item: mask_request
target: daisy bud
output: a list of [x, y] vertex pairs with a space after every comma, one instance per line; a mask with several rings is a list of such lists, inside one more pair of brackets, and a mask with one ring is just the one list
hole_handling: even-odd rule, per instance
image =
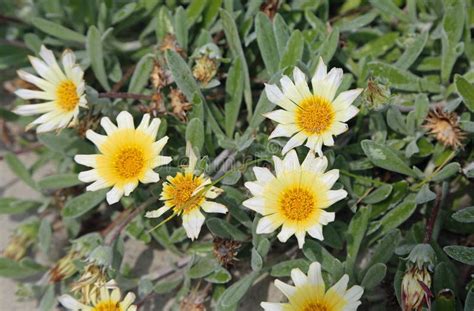
[[402, 299], [402, 307], [404, 311], [420, 310], [424, 304], [430, 305], [430, 301], [432, 296], [430, 289], [431, 281], [430, 269], [432, 268], [434, 259], [434, 252], [429, 244], [419, 244], [411, 251], [408, 257], [407, 269], [403, 278], [401, 291]]
[[29, 247], [33, 244], [38, 231], [39, 225], [37, 221], [21, 224], [20, 226], [12, 236], [7, 246], [3, 252], [4, 257], [17, 261], [21, 259], [25, 256], [27, 252]]

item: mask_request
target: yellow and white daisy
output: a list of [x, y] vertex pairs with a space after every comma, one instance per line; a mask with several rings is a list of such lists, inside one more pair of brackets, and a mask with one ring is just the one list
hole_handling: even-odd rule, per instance
[[45, 132], [64, 128], [74, 123], [77, 119], [79, 112], [79, 107], [87, 108], [87, 103], [84, 92], [85, 88], [85, 83], [83, 79], [84, 72], [76, 63], [76, 59], [74, 53], [69, 50], [65, 50], [62, 56], [62, 70], [57, 62], [53, 52], [42, 45], [39, 54], [43, 60], [29, 55], [29, 59], [33, 67], [40, 77], [19, 69], [18, 74], [20, 78], [38, 87], [40, 90], [19, 89], [14, 93], [19, 97], [27, 100], [36, 99], [46, 101], [38, 104], [21, 105], [13, 111], [20, 115], [30, 116], [31, 115], [42, 114], [41, 116], [28, 125], [27, 129], [38, 125], [37, 132]]
[[286, 242], [292, 235], [296, 236], [300, 248], [304, 246], [306, 232], [315, 239], [323, 240], [322, 226], [334, 221], [335, 213], [325, 211], [328, 207], [347, 196], [347, 192], [343, 190], [330, 190], [339, 177], [339, 171], [335, 169], [325, 172], [329, 161], [324, 157], [316, 158], [313, 152], [309, 152], [306, 158], [300, 166], [296, 150], [291, 150], [283, 160], [274, 156], [273, 160], [276, 173], [275, 177], [267, 168], [259, 167], [253, 168], [257, 180], [253, 182], [246, 182], [245, 187], [249, 189], [253, 197], [243, 202], [243, 205], [264, 216], [259, 220], [256, 230], [257, 234], [267, 234], [273, 232], [282, 225], [278, 238], [281, 242]]
[[149, 218], [158, 218], [171, 208], [176, 215], [182, 215], [183, 226], [189, 238], [193, 240], [198, 238], [202, 226], [205, 220], [205, 216], [201, 213], [201, 208], [207, 213], [227, 213], [227, 208], [222, 204], [208, 200], [217, 198], [223, 191], [215, 186], [210, 186], [211, 180], [203, 174], [199, 175], [195, 175], [195, 167], [197, 162], [197, 158], [190, 144], [188, 143], [186, 151], [189, 161], [189, 165], [184, 169], [184, 173], [179, 172], [175, 177], [168, 176], [167, 181], [163, 184], [163, 188], [160, 199], [164, 201], [164, 205], [156, 210], [147, 212], [145, 216]]
[[101, 135], [91, 130], [86, 131], [86, 137], [96, 145], [101, 154], [81, 155], [76, 155], [74, 159], [77, 163], [94, 168], [79, 174], [79, 179], [84, 182], [94, 182], [85, 189], [91, 191], [112, 187], [107, 194], [107, 203], [112, 204], [118, 202], [123, 195], [128, 196], [140, 183], [155, 183], [159, 181], [159, 174], [154, 172], [154, 168], [170, 163], [172, 159], [168, 156], [161, 156], [160, 153], [168, 140], [166, 136], [155, 142], [161, 119], [155, 118], [150, 122], [150, 115], [145, 113], [139, 126], [135, 128], [132, 115], [123, 110], [117, 117], [117, 126], [107, 117], [101, 118], [101, 124], [107, 135]]
[[305, 75], [299, 68], [295, 67], [293, 73], [294, 82], [287, 76], [283, 76], [280, 81], [282, 90], [275, 85], [266, 84], [265, 91], [269, 100], [282, 108], [265, 114], [266, 117], [279, 123], [268, 139], [279, 137], [291, 137], [282, 150], [284, 155], [290, 150], [301, 145], [306, 141], [306, 146], [322, 156], [322, 145], [334, 146], [334, 137], [344, 132], [348, 129], [346, 122], [358, 113], [358, 108], [352, 105], [363, 89], [356, 89], [342, 92], [335, 98], [336, 92], [342, 82], [343, 72], [341, 68], [333, 68], [327, 74], [327, 67], [321, 57], [315, 73], [311, 80], [313, 91], [309, 90]]
[[274, 284], [288, 299], [288, 303], [280, 303], [262, 302], [261, 305], [264, 310], [273, 311], [355, 311], [361, 303], [360, 299], [363, 294], [363, 288], [357, 285], [347, 289], [349, 279], [348, 275], [344, 275], [338, 282], [326, 291], [325, 284], [321, 272], [321, 266], [317, 261], [310, 265], [307, 276], [298, 268], [291, 270], [291, 279], [293, 280], [294, 286], [285, 283], [279, 280], [275, 280]]
[[66, 308], [70, 310], [93, 311], [136, 311], [137, 307], [131, 304], [135, 301], [135, 296], [131, 291], [126, 295], [122, 301], [121, 298], [121, 293], [119, 288], [108, 289], [106, 286], [100, 287], [100, 294], [98, 298], [89, 305], [84, 304], [80, 302], [72, 297], [68, 295], [63, 295], [58, 298], [59, 302]]

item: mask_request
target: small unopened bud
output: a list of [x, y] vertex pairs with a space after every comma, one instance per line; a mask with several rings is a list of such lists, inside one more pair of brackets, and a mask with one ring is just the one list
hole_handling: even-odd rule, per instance
[[36, 221], [32, 221], [34, 222], [25, 223], [19, 226], [18, 228], [12, 236], [6, 248], [4, 249], [3, 254], [5, 257], [13, 260], [18, 261], [23, 258], [26, 254], [29, 247], [34, 243], [38, 230], [40, 224]]
[[419, 244], [411, 251], [407, 259], [407, 269], [402, 280], [401, 290], [402, 306], [403, 311], [420, 310], [424, 304], [430, 305], [432, 294], [430, 290], [432, 280], [431, 277], [430, 271], [433, 267], [435, 254], [433, 248], [428, 244]]
[[77, 272], [77, 268], [74, 262], [75, 260], [79, 260], [82, 257], [80, 253], [70, 250], [65, 256], [58, 260], [56, 264], [49, 270], [49, 278], [51, 283], [56, 283], [68, 278], [75, 274]]
[[367, 87], [364, 91], [362, 97], [366, 107], [370, 110], [377, 110], [381, 108], [389, 102], [391, 95], [390, 88], [382, 84], [375, 81], [376, 80], [369, 79], [368, 82]]

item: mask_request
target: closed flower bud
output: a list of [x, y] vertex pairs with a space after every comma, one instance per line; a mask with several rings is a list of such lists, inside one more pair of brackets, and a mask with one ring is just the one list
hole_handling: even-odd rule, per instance
[[6, 248], [4, 249], [3, 254], [4, 257], [17, 261], [21, 259], [25, 256], [27, 252], [29, 247], [34, 243], [37, 232], [40, 224], [36, 221], [31, 222], [27, 223], [21, 225], [12, 236]]
[[389, 102], [391, 94], [389, 87], [379, 83], [371, 79], [368, 82], [367, 87], [364, 91], [362, 95], [363, 101], [368, 110], [377, 110], [381, 108]]
[[402, 308], [404, 311], [421, 310], [424, 304], [430, 305], [432, 294], [430, 290], [432, 280], [431, 279], [430, 269], [432, 268], [434, 260], [434, 252], [432, 248], [429, 244], [419, 244], [411, 251], [408, 257], [407, 269], [402, 280], [401, 292], [402, 300]]

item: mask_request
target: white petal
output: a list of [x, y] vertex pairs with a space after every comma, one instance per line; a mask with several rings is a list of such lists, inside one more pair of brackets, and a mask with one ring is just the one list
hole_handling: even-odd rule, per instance
[[309, 152], [308, 153], [306, 157], [301, 166], [302, 166], [303, 170], [308, 170], [319, 173], [323, 173], [326, 169], [328, 165], [328, 161], [326, 157], [320, 157], [316, 158], [314, 154], [315, 153]]
[[282, 311], [286, 310], [284, 308], [285, 304], [281, 303], [263, 302], [261, 302], [260, 305], [265, 311]]
[[92, 182], [97, 180], [101, 178], [100, 177], [97, 170], [95, 169], [91, 169], [93, 170], [84, 171], [79, 173], [78, 178], [80, 181], [88, 183], [88, 182]]
[[89, 130], [86, 131], [86, 137], [92, 142], [100, 149], [100, 146], [106, 141], [107, 137], [108, 136], [101, 135], [89, 129]]
[[66, 308], [72, 310], [80, 310], [88, 307], [78, 301], [72, 297], [68, 295], [62, 295], [58, 297], [58, 301]]
[[196, 209], [188, 213], [184, 214], [183, 215], [183, 227], [184, 227], [188, 237], [192, 239], [193, 240], [198, 238], [201, 228], [205, 220], [205, 218], [201, 212], [197, 209]]
[[160, 179], [160, 175], [152, 170], [148, 170], [140, 181], [145, 184], [148, 183], [155, 183], [159, 181]]
[[261, 214], [264, 214], [265, 200], [261, 197], [254, 197], [244, 201], [242, 204], [246, 207], [255, 211]]
[[299, 170], [300, 168], [300, 166], [298, 156], [295, 150], [290, 150], [286, 155], [283, 161], [285, 171], [290, 171]]
[[87, 186], [86, 189], [88, 191], [95, 191], [106, 188], [110, 187], [110, 184], [105, 180], [101, 178], [100, 178], [93, 183]]
[[218, 203], [209, 201], [205, 201], [201, 206], [203, 210], [207, 213], [223, 213], [223, 214], [227, 213], [228, 210], [227, 209], [223, 204]]
[[123, 188], [124, 194], [125, 196], [129, 196], [131, 192], [133, 192], [138, 185], [138, 181], [134, 182], [132, 182], [125, 184]]
[[320, 285], [324, 286], [324, 281], [322, 277], [321, 268], [321, 266], [319, 262], [313, 262], [310, 266], [308, 272], [308, 281], [312, 284], [316, 285]]
[[71, 50], [67, 49], [63, 52], [62, 57], [62, 61], [63, 67], [67, 76], [70, 78], [72, 78], [72, 76], [71, 71], [73, 66], [75, 66], [76, 59], [75, 55]]
[[295, 124], [278, 124], [269, 136], [269, 138], [267, 139], [272, 139], [278, 137], [290, 137], [299, 130]]
[[299, 287], [305, 285], [307, 282], [307, 276], [298, 268], [296, 268], [291, 270], [291, 278], [293, 281], [296, 287]]
[[323, 225], [327, 225], [329, 223], [334, 221], [335, 219], [335, 213], [333, 212], [327, 212], [324, 210], [322, 210], [319, 219], [319, 223]]
[[79, 164], [90, 167], [96, 167], [96, 158], [97, 156], [93, 154], [89, 155], [76, 155], [74, 158], [75, 162], [76, 162]]
[[217, 187], [213, 186], [206, 192], [205, 196], [206, 198], [213, 199], [217, 198], [223, 191], [223, 190]]
[[47, 81], [48, 81], [54, 84], [54, 85], [59, 84], [61, 80], [51, 68], [44, 62], [38, 58], [32, 56], [28, 56], [29, 59], [33, 67], [39, 75]]
[[284, 165], [283, 160], [279, 158], [276, 156], [272, 156], [272, 158], [274, 165], [274, 169], [277, 176], [278, 177], [282, 176], [281, 175], [284, 171]]
[[280, 81], [284, 95], [294, 102], [298, 103], [305, 98], [301, 95], [291, 79], [287, 76], [283, 76], [280, 80]]
[[47, 103], [36, 104], [22, 105], [17, 107], [12, 111], [18, 115], [29, 116], [37, 114], [50, 112], [56, 109], [55, 108], [54, 102], [49, 102]]
[[321, 224], [315, 224], [307, 230], [308, 234], [312, 237], [319, 240], [324, 240], [322, 229], [322, 228]]
[[270, 171], [268, 168], [262, 167], [254, 167], [253, 170], [256, 177], [259, 183], [265, 184], [273, 180], [275, 177]]
[[280, 242], [285, 243], [291, 236], [295, 234], [296, 230], [292, 227], [284, 225], [283, 225], [281, 230], [277, 237], [279, 237], [278, 238]]
[[274, 85], [266, 84], [265, 85], [265, 92], [268, 99], [275, 104], [289, 111], [292, 111], [296, 109], [296, 105], [284, 95], [278, 87]]
[[120, 289], [118, 288], [114, 288], [112, 291], [110, 296], [111, 300], [115, 302], [116, 301], [120, 301], [121, 296]]
[[317, 68], [313, 77], [311, 81], [313, 89], [314, 90], [319, 83], [326, 77], [327, 73], [327, 67], [322, 58], [320, 56]]
[[328, 204], [331, 205], [335, 203], [340, 200], [344, 199], [347, 195], [347, 193], [345, 190], [339, 189], [341, 190], [332, 190], [328, 191], [327, 195], [328, 199]]
[[153, 143], [153, 149], [156, 154], [160, 153], [166, 144], [169, 138], [168, 136], [164, 136], [164, 137], [157, 141]]
[[121, 309], [127, 311], [127, 309], [130, 310], [130, 308], [129, 308], [133, 302], [134, 302], [136, 297], [134, 293], [130, 292], [125, 296], [125, 297], [120, 304]]
[[339, 170], [335, 169], [333, 169], [323, 174], [322, 177], [321, 176], [323, 182], [327, 185], [329, 189], [333, 186], [338, 179], [339, 177]]
[[31, 99], [32, 99], [55, 100], [55, 94], [53, 93], [42, 91], [37, 91], [25, 89], [19, 89], [15, 91], [15, 95], [16, 95], [21, 98], [26, 100]]
[[355, 285], [348, 290], [347, 290], [344, 296], [344, 299], [349, 302], [357, 302], [362, 296], [364, 292], [364, 289], [360, 286]]
[[155, 210], [146, 212], [145, 217], [150, 218], [158, 218], [162, 215], [169, 210], [171, 208], [165, 205]]
[[337, 112], [336, 115], [336, 120], [343, 122], [346, 122], [355, 116], [359, 111], [360, 110], [356, 107], [351, 105], [346, 109], [342, 111]]
[[305, 231], [301, 230], [303, 231], [297, 231], [295, 234], [295, 235], [297, 239], [299, 248], [302, 249], [304, 245], [305, 241]]
[[334, 146], [334, 140], [331, 133], [327, 133], [322, 136], [324, 145], [329, 146]]
[[293, 124], [294, 122], [294, 114], [291, 112], [281, 109], [264, 114], [265, 117], [275, 121], [282, 124]]
[[289, 297], [293, 296], [296, 291], [296, 287], [289, 285], [277, 279], [277, 280], [274, 281], [274, 284], [285, 296], [289, 298]]
[[150, 114], [146, 113], [148, 114], [144, 114], [140, 123], [141, 124], [136, 128], [146, 132], [147, 128], [148, 130], [150, 118]]
[[156, 156], [151, 165], [152, 168], [157, 168], [155, 167], [162, 166], [168, 164], [172, 161], [172, 158], [168, 156]]
[[295, 85], [299, 92], [303, 97], [309, 97], [312, 95], [310, 91], [307, 83], [305, 74], [297, 67], [295, 67], [293, 71], [293, 78], [295, 82]]
[[313, 84], [313, 90], [314, 94], [324, 97], [331, 102], [333, 100], [337, 90], [342, 82], [343, 74], [342, 69], [338, 68], [332, 68], [325, 78], [319, 82], [315, 87]]
[[45, 47], [43, 44], [40, 49], [39, 55], [41, 56], [46, 63], [51, 69], [59, 79], [60, 80], [64, 80], [67, 78], [66, 77], [60, 68], [57, 62], [53, 52]]
[[270, 216], [265, 216], [259, 220], [256, 230], [257, 235], [258, 234], [266, 234], [274, 232], [281, 224], [281, 222], [279, 222], [275, 221], [274, 217]]
[[109, 205], [115, 204], [115, 203], [119, 202], [124, 193], [123, 189], [118, 187], [119, 186], [114, 186], [111, 190], [107, 192], [106, 198]]
[[116, 125], [107, 117], [103, 117], [100, 122], [100, 123], [102, 127], [108, 135], [110, 135], [118, 129]]
[[348, 275], [346, 273], [339, 281], [328, 290], [328, 292], [330, 291], [334, 291], [343, 297], [346, 291], [349, 279]]
[[133, 129], [134, 128], [134, 124], [133, 117], [130, 113], [126, 111], [121, 111], [117, 117], [117, 124], [119, 128], [131, 128]]
[[54, 88], [55, 89], [53, 84], [45, 80], [38, 77], [27, 72], [22, 70], [18, 70], [17, 73], [20, 78], [26, 81], [35, 85], [45, 91], [52, 92], [54, 92]]
[[302, 145], [307, 138], [307, 136], [302, 132], [298, 132], [300, 133], [295, 134], [287, 143], [284, 147], [282, 151], [282, 154], [286, 154], [288, 151], [301, 145]]
[[335, 121], [332, 126], [330, 130], [331, 134], [336, 136], [341, 134], [347, 131], [348, 129], [348, 127], [346, 123], [338, 122], [340, 121]]
[[313, 136], [309, 137], [307, 142], [306, 145], [311, 151], [318, 153], [318, 154], [321, 158], [323, 156], [322, 149], [323, 141], [321, 136]]
[[158, 118], [154, 118], [151, 123], [147, 130], [146, 131], [148, 134], [154, 138], [155, 138], [158, 132], [158, 130], [160, 126], [161, 120]]
[[264, 187], [258, 183], [256, 182], [245, 182], [245, 187], [255, 196], [262, 196], [264, 192]]
[[336, 111], [343, 110], [349, 107], [360, 94], [363, 90], [364, 89], [361, 88], [352, 90], [345, 91], [340, 93], [333, 102], [333, 105]]

